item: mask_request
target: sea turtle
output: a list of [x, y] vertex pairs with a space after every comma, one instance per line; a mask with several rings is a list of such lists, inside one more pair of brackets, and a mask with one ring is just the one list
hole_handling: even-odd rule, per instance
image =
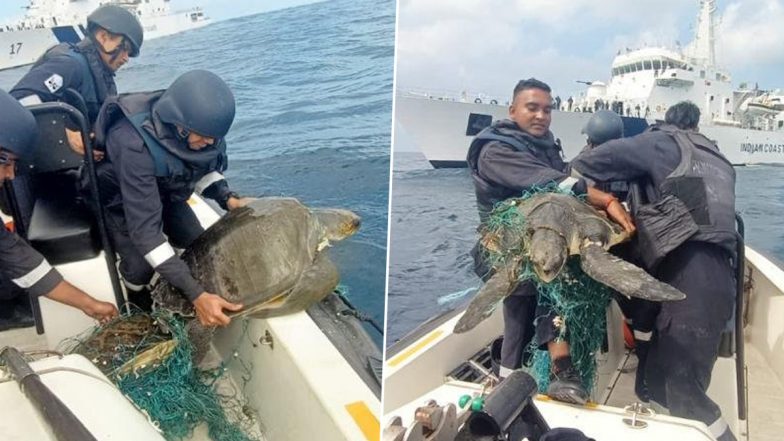
[[489, 279], [468, 306], [465, 312], [454, 328], [455, 333], [467, 332], [490, 315], [499, 301], [511, 293], [518, 283], [520, 272], [526, 259], [530, 262], [538, 278], [545, 283], [552, 281], [561, 271], [569, 255], [580, 255], [581, 268], [591, 278], [627, 296], [656, 301], [682, 300], [686, 295], [669, 285], [655, 279], [642, 269], [607, 252], [610, 247], [629, 239], [629, 235], [618, 225], [585, 203], [571, 195], [558, 193], [541, 193], [525, 199], [514, 199], [506, 202], [526, 220], [523, 235], [518, 229], [501, 226], [485, 233], [480, 240], [485, 250], [505, 257], [493, 276]]
[[[199, 236], [182, 255], [192, 274], [207, 291], [221, 295], [229, 301], [244, 304], [243, 310], [233, 315], [266, 318], [298, 312], [321, 300], [336, 288], [339, 278], [337, 269], [323, 250], [333, 241], [341, 240], [357, 232], [361, 219], [351, 211], [336, 209], [310, 209], [294, 198], [267, 197], [254, 200], [243, 207], [231, 211]], [[156, 305], [186, 316], [194, 316], [193, 306], [168, 281], [162, 280], [152, 291]], [[189, 332], [198, 351], [210, 334], [198, 331], [198, 322], [194, 319], [189, 325]]]

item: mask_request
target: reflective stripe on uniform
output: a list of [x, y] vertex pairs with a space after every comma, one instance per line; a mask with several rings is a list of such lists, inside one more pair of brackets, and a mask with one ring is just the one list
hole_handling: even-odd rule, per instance
[[508, 377], [510, 375], [514, 372], [514, 369], [509, 368], [502, 365], [499, 368], [499, 377], [503, 379], [504, 378]]
[[648, 332], [644, 332], [636, 330], [632, 331], [636, 340], [645, 341], [650, 341], [652, 337], [653, 332], [652, 331]]
[[175, 251], [168, 242], [163, 242], [163, 243], [151, 251], [147, 253], [144, 257], [145, 259], [152, 268], [156, 268], [175, 255]]
[[727, 423], [721, 416], [717, 420], [708, 427], [709, 432], [716, 438], [718, 438], [726, 432], [729, 428]]
[[219, 172], [214, 171], [202, 177], [196, 184], [195, 187], [195, 191], [200, 194], [207, 188], [214, 183], [225, 179], [225, 177]]
[[579, 180], [571, 176], [566, 178], [558, 184], [559, 189], [566, 190], [571, 190], [572, 188]]
[[42, 103], [42, 101], [38, 95], [32, 94], [34, 95], [29, 95], [23, 98], [18, 100], [21, 105], [25, 106], [25, 107]]
[[38, 266], [26, 274], [18, 278], [12, 280], [15, 284], [22, 288], [27, 289], [32, 287], [38, 282], [52, 270], [52, 268], [48, 262], [44, 259]]
[[140, 285], [134, 284], [126, 280], [123, 280], [123, 284], [128, 288], [128, 290], [136, 292], [142, 291], [146, 286], [144, 285]]

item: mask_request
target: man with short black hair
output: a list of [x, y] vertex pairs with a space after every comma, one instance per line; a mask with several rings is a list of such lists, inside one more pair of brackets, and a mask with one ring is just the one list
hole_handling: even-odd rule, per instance
[[[607, 210], [608, 214], [630, 232], [635, 228], [621, 204], [611, 195], [588, 187], [586, 180], [569, 177], [567, 165], [562, 158], [562, 151], [549, 128], [551, 120], [552, 100], [550, 86], [533, 78], [518, 82], [514, 89], [512, 103], [509, 108], [510, 119], [497, 121], [477, 135], [469, 149], [467, 160], [474, 183], [480, 220], [483, 224], [496, 203], [554, 183], [560, 188], [586, 197], [593, 204]], [[539, 346], [548, 350], [553, 361], [552, 380], [548, 393], [556, 399], [578, 403], [586, 403], [588, 396], [571, 361], [568, 343], [556, 340], [559, 334], [553, 321], [556, 317], [552, 311], [537, 308], [537, 290], [531, 281], [520, 283], [514, 292], [504, 300], [504, 338], [501, 350], [500, 376], [505, 377], [513, 370], [521, 367], [524, 348], [534, 336], [534, 316], [542, 317], [537, 321], [536, 340]], [[477, 243], [473, 251], [477, 274], [486, 281], [493, 271], [484, 260], [481, 244]]]
[[[686, 294], [686, 300], [662, 303], [656, 320], [645, 369], [645, 382], [652, 399], [669, 408], [671, 415], [699, 420], [705, 423], [714, 437], [721, 441], [736, 440], [721, 415], [721, 410], [706, 394], [717, 355], [721, 335], [733, 313], [736, 284], [733, 275], [733, 261], [736, 257], [737, 237], [735, 222], [735, 171], [716, 145], [698, 131], [700, 109], [692, 102], [681, 102], [667, 109], [664, 124], [653, 126], [640, 135], [610, 141], [580, 155], [571, 162], [572, 169], [583, 177], [597, 181], [647, 181], [651, 185], [632, 204], [632, 213], [640, 230], [635, 247], [647, 271]], [[651, 201], [644, 197], [645, 193], [653, 196]]]

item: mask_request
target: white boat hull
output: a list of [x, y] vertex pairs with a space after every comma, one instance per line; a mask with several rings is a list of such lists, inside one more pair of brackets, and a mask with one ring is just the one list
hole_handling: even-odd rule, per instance
[[[398, 93], [395, 100], [395, 111], [396, 131], [400, 131], [421, 151], [434, 167], [465, 167], [465, 160], [473, 135], [466, 135], [470, 114], [490, 115], [493, 121], [508, 117], [508, 106], [434, 99]], [[784, 131], [764, 131], [725, 126], [700, 125], [701, 132], [715, 141], [729, 161], [736, 165], [761, 164], [784, 164]], [[553, 111], [551, 130], [561, 141], [566, 159], [573, 159], [587, 143], [581, 132], [592, 113]], [[648, 124], [656, 122], [651, 120]]]

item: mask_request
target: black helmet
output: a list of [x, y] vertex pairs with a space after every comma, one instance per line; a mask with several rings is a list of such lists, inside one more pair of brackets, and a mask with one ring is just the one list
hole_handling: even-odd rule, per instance
[[223, 138], [229, 130], [235, 115], [235, 101], [232, 92], [223, 80], [213, 73], [205, 70], [193, 70], [181, 75], [172, 84], [162, 95], [154, 106], [153, 110], [162, 121], [169, 124], [177, 125], [204, 136], [216, 138]]
[[143, 42], [143, 29], [141, 24], [137, 17], [128, 10], [119, 6], [107, 4], [98, 8], [87, 17], [88, 31], [93, 32], [96, 25], [114, 34], [123, 35], [131, 45], [130, 57], [137, 57]]
[[27, 158], [32, 154], [37, 133], [37, 124], [31, 112], [26, 109], [15, 99], [6, 92], [0, 89], [0, 130], [0, 147], [5, 150], [13, 153], [20, 158]]
[[588, 140], [591, 144], [598, 145], [608, 141], [622, 137], [624, 132], [623, 122], [621, 118], [617, 113], [607, 110], [601, 110], [593, 114], [581, 132], [588, 136]]

